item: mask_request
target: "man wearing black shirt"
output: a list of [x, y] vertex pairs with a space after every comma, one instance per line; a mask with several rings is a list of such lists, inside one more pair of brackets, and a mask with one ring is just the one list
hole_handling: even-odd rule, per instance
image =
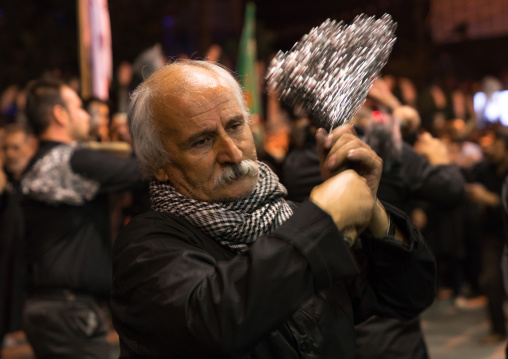
[[107, 330], [102, 310], [98, 304], [109, 295], [111, 283], [110, 249], [111, 243], [107, 193], [128, 189], [141, 183], [141, 175], [135, 160], [110, 156], [88, 149], [80, 149], [75, 142], [87, 138], [89, 130], [89, 118], [76, 92], [69, 87], [60, 83], [40, 81], [29, 87], [27, 101], [27, 118], [40, 142], [39, 150], [29, 164], [22, 178], [23, 208], [25, 218], [29, 292], [24, 311], [24, 326], [28, 339], [38, 358], [109, 358], [109, 348], [106, 338]]
[[[383, 207], [376, 197], [382, 167], [380, 158], [346, 127], [337, 128], [330, 137], [323, 128], [319, 130], [317, 139], [322, 153], [324, 182], [312, 190], [309, 200], [295, 207], [284, 200], [285, 189], [268, 166], [257, 160], [254, 140], [249, 125], [249, 114], [240, 86], [227, 70], [209, 62], [188, 60], [173, 63], [155, 72], [132, 93], [129, 122], [137, 157], [154, 178], [150, 185], [152, 210], [134, 218], [118, 237], [113, 250], [114, 285], [111, 301], [113, 321], [120, 337], [121, 358], [336, 358], [350, 359], [354, 357], [354, 324], [373, 314], [412, 318], [430, 304], [434, 297], [434, 261], [418, 231], [398, 210]], [[332, 176], [347, 161], [359, 171], [347, 170]], [[357, 243], [351, 232], [352, 227], [358, 232]], [[349, 247], [355, 243], [362, 248]]]
[[505, 340], [507, 333], [503, 308], [505, 297], [502, 281], [502, 274], [500, 266], [504, 245], [503, 216], [501, 196], [503, 183], [508, 174], [508, 134], [504, 128], [496, 131], [493, 142], [485, 148], [486, 159], [465, 173], [467, 183], [466, 191], [470, 200], [477, 205], [481, 224], [482, 234], [481, 238], [482, 250], [482, 267], [479, 279], [480, 285], [488, 300], [488, 311], [491, 329], [491, 333], [481, 341], [486, 344], [498, 342]]

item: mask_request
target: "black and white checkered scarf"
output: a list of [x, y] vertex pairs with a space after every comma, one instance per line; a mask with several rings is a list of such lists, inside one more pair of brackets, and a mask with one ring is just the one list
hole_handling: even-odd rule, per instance
[[150, 186], [150, 193], [152, 208], [156, 211], [169, 213], [184, 218], [214, 239], [220, 244], [240, 253], [248, 250], [248, 245], [253, 243], [257, 238], [274, 230], [288, 219], [292, 214], [292, 210], [283, 197], [288, 193], [277, 177], [266, 164], [258, 162], [259, 168], [258, 182], [252, 194], [241, 200], [224, 203], [213, 203], [191, 199], [177, 192], [169, 182], [151, 181]]

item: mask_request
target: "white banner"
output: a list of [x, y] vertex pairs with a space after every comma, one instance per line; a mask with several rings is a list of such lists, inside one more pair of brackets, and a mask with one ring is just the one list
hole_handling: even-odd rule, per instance
[[109, 95], [109, 88], [112, 77], [112, 59], [111, 36], [111, 30], [108, 4], [107, 0], [88, 0], [91, 32], [91, 54], [92, 90], [92, 94], [97, 97], [104, 100], [108, 99]]
[[109, 95], [109, 89], [112, 77], [112, 61], [111, 30], [108, 4], [107, 0], [79, 0], [80, 34], [80, 47], [82, 86], [83, 97], [94, 96], [107, 101]]

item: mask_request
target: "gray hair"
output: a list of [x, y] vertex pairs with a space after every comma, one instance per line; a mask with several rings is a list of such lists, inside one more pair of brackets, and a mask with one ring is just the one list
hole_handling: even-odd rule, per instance
[[134, 150], [143, 170], [147, 174], [152, 174], [170, 163], [170, 156], [164, 148], [163, 142], [153, 116], [152, 105], [152, 99], [162, 95], [158, 81], [158, 77], [162, 72], [166, 73], [171, 70], [175, 70], [193, 67], [205, 69], [216, 75], [231, 88], [242, 110], [244, 116], [247, 121], [249, 120], [249, 113], [247, 105], [244, 98], [242, 89], [239, 84], [227, 69], [215, 63], [206, 61], [194, 60], [181, 60], [164, 66], [155, 72], [135, 89], [131, 96], [128, 113], [128, 119], [129, 127], [133, 140]]
[[398, 120], [394, 116], [384, 115], [384, 121], [379, 122], [373, 121], [365, 133], [364, 141], [370, 146], [383, 161], [383, 173], [392, 171], [396, 163], [400, 161], [400, 157], [402, 152], [402, 142]]

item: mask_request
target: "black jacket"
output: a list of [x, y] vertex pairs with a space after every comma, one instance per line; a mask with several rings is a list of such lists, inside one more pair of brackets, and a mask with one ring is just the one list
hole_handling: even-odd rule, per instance
[[354, 357], [355, 339], [354, 324], [373, 314], [404, 318], [414, 317], [433, 302], [435, 291], [435, 263], [419, 232], [400, 211], [391, 208], [392, 218], [410, 240], [409, 247], [391, 238], [377, 239], [362, 234], [362, 250], [357, 251], [358, 261], [327, 214], [310, 202], [305, 202], [286, 223], [270, 234], [259, 238], [246, 254], [238, 255], [223, 247], [183, 219], [164, 213], [148, 212], [133, 219], [120, 235], [113, 249], [114, 280], [111, 307], [115, 326], [120, 336], [121, 358], [334, 358], [349, 359]]
[[21, 315], [24, 296], [24, 276], [25, 272], [24, 267], [23, 244], [23, 226], [22, 217], [18, 194], [14, 188], [9, 188], [0, 193], [0, 299], [0, 341], [5, 333], [20, 329], [21, 323]]
[[458, 167], [454, 165], [432, 165], [426, 158], [419, 154], [407, 144], [403, 143], [400, 160], [396, 163], [390, 171], [383, 171], [378, 191], [378, 198], [408, 212], [411, 201], [425, 201], [432, 204], [433, 206], [447, 209], [459, 205], [465, 194], [464, 189], [464, 179]]
[[[417, 153], [407, 144], [403, 143], [400, 159], [393, 165], [390, 171], [383, 171], [378, 191], [378, 198], [410, 213], [409, 206], [411, 201], [424, 199], [430, 202], [435, 206], [446, 208], [456, 206], [464, 196], [464, 180], [458, 167], [450, 165], [431, 165], [427, 159]], [[320, 172], [319, 161], [315, 143], [310, 142], [299, 148], [294, 148], [287, 156], [282, 166], [281, 181], [288, 190], [288, 199], [300, 202], [308, 198], [311, 191], [315, 186], [323, 182]]]
[[[58, 146], [69, 146], [58, 142], [42, 141], [37, 153], [30, 163], [22, 179], [23, 201], [23, 209], [25, 219], [29, 290], [34, 291], [52, 289], [67, 289], [100, 297], [108, 297], [111, 287], [111, 236], [108, 197], [109, 193], [135, 187], [141, 184], [141, 175], [136, 160], [127, 158], [117, 158], [91, 149], [75, 149], [67, 162], [56, 160], [53, 168], [34, 173], [37, 163]], [[78, 200], [82, 203], [74, 203], [63, 198], [67, 192], [72, 192], [81, 180], [91, 182], [93, 190], [85, 191]]]
[[[448, 213], [450, 207], [457, 206], [464, 197], [464, 180], [458, 167], [447, 165], [432, 166], [427, 159], [417, 153], [408, 144], [404, 143], [400, 155], [389, 168], [385, 167], [378, 188], [378, 198], [408, 213], [417, 201], [425, 200], [441, 210], [447, 209]], [[427, 358], [426, 348], [421, 332], [419, 320], [403, 321], [396, 319], [374, 316], [357, 326], [357, 348], [356, 359], [391, 358]], [[285, 159], [282, 168], [282, 181], [288, 190], [288, 198], [300, 201], [308, 197], [313, 187], [322, 183], [319, 165], [319, 158], [314, 141], [309, 141], [304, 146], [292, 149]], [[446, 244], [452, 239], [448, 236]]]

